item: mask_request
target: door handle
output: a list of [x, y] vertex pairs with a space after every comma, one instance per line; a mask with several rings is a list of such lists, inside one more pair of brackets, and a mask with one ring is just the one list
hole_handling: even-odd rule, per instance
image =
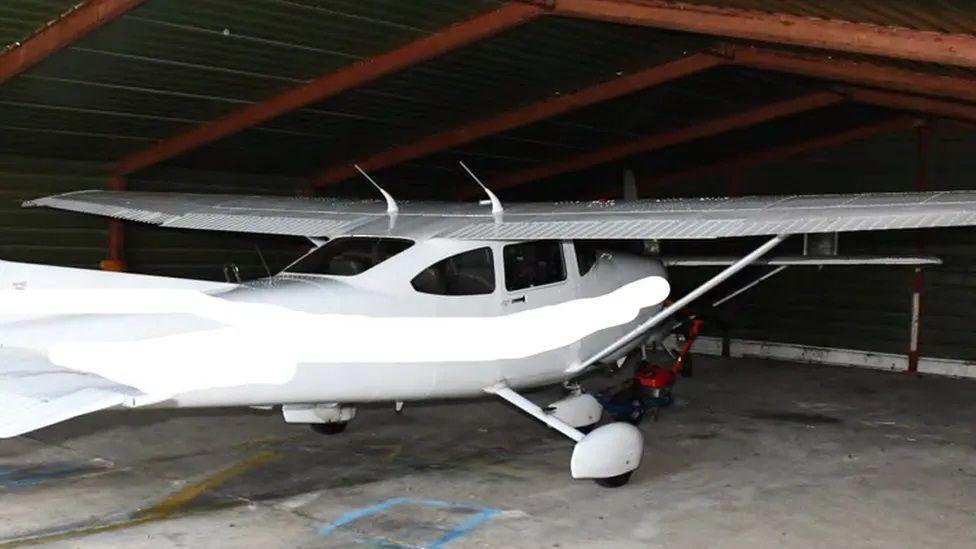
[[504, 304], [509, 305], [511, 305], [519, 303], [525, 303], [527, 298], [523, 295], [518, 297], [510, 299], [504, 301]]

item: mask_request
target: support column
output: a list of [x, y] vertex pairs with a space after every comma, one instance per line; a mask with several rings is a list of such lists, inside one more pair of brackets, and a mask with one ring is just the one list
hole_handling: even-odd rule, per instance
[[[908, 374], [917, 376], [919, 359], [919, 338], [921, 314], [922, 272], [920, 267], [915, 267], [912, 279], [912, 302], [910, 336], [908, 359]], [[930, 143], [930, 129], [925, 123], [916, 127], [917, 143], [917, 162], [915, 180], [915, 189], [920, 192], [925, 191], [928, 185], [928, 162]], [[921, 232], [916, 237], [916, 246], [918, 256], [924, 255], [924, 238]]]
[[741, 196], [742, 176], [742, 170], [733, 170], [726, 175], [725, 184], [726, 196], [733, 197]]
[[[124, 257], [124, 228], [122, 220], [110, 219], [108, 223], [108, 257], [100, 262], [101, 270], [121, 272], [126, 270], [126, 265]], [[109, 189], [115, 191], [121, 191], [125, 189], [125, 179], [120, 176], [113, 176], [109, 178], [108, 185]]]

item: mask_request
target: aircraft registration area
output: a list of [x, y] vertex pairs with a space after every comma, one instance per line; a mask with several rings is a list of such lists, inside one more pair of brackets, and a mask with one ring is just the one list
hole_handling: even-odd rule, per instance
[[976, 8], [967, 0], [874, 4], [831, 0], [612, 0], [349, 2], [334, 0], [16, 0], [0, 11], [0, 547], [44, 547], [972, 547], [976, 542], [976, 184]]

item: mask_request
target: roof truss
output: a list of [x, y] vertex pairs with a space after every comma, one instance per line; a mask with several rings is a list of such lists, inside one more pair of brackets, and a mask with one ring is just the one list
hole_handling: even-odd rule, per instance
[[520, 3], [508, 3], [497, 9], [474, 17], [376, 56], [356, 62], [262, 101], [242, 108], [126, 156], [115, 164], [116, 175], [125, 175], [152, 166], [168, 159], [294, 110], [325, 99], [416, 64], [509, 29], [541, 16], [545, 10], [532, 5]]
[[976, 37], [969, 35], [941, 33], [839, 20], [816, 18], [660, 0], [547, 0], [555, 14], [597, 20], [766, 42], [965, 67], [976, 68]]
[[[662, 174], [648, 175], [638, 180], [637, 184], [639, 189], [673, 185], [692, 181], [701, 177], [731, 173], [768, 163], [777, 161], [818, 150], [836, 147], [845, 144], [895, 132], [907, 130], [919, 124], [917, 118], [902, 115], [885, 121], [868, 123], [827, 135], [810, 138], [798, 142], [775, 146], [755, 152], [742, 155], [689, 169]], [[601, 188], [602, 193], [619, 192], [619, 189]]]
[[844, 100], [842, 94], [831, 92], [816, 92], [709, 120], [677, 129], [642, 137], [586, 153], [569, 157], [500, 176], [489, 181], [489, 187], [495, 190], [511, 187], [569, 172], [577, 171], [608, 162], [676, 145], [816, 109], [836, 104]]
[[569, 94], [549, 98], [423, 138], [417, 141], [378, 152], [353, 161], [331, 167], [311, 179], [312, 185], [321, 187], [336, 183], [355, 175], [354, 163], [367, 170], [378, 170], [406, 161], [464, 144], [480, 138], [543, 120], [564, 113], [615, 98], [708, 69], [724, 63], [721, 57], [707, 53], [690, 55], [674, 61], [650, 67], [616, 79], [591, 86]]
[[0, 85], [40, 62], [50, 55], [75, 42], [92, 31], [115, 19], [146, 1], [144, 0], [87, 0], [26, 39], [20, 44], [0, 53]]

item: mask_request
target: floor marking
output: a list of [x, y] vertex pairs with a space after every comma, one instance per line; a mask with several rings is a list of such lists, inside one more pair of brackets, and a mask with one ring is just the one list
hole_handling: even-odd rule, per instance
[[136, 516], [168, 516], [179, 510], [196, 498], [235, 477], [239, 476], [247, 471], [272, 460], [277, 459], [280, 455], [270, 451], [261, 451], [231, 466], [210, 475], [202, 480], [184, 487], [172, 493], [155, 505], [137, 513]]
[[[389, 499], [373, 505], [353, 510], [346, 513], [324, 525], [319, 530], [320, 536], [328, 536], [347, 525], [397, 506], [406, 505], [416, 505], [449, 509], [454, 510], [465, 510], [472, 511], [470, 515], [448, 529], [437, 539], [422, 542], [418, 545], [427, 549], [441, 549], [450, 542], [467, 535], [479, 526], [500, 512], [498, 509], [455, 503], [439, 500], [397, 497]], [[386, 538], [373, 538], [358, 536], [352, 536], [354, 541], [371, 546], [394, 547], [417, 547], [417, 544], [409, 544]]]
[[378, 450], [384, 450], [387, 452], [382, 459], [386, 462], [391, 462], [397, 458], [402, 452], [403, 448], [401, 444], [391, 444], [389, 445], [366, 445], [367, 448]]
[[14, 468], [0, 467], [0, 489], [25, 487], [56, 479], [74, 478], [108, 472], [108, 468], [91, 463], [80, 464], [67, 462], [60, 464]]
[[280, 457], [278, 453], [267, 451], [261, 451], [212, 474], [197, 482], [182, 488], [168, 495], [152, 507], [126, 515], [110, 517], [105, 523], [54, 531], [0, 542], [0, 548], [10, 548], [88, 536], [99, 533], [119, 530], [147, 523], [165, 520], [184, 510], [185, 506], [199, 496], [256, 467]]

